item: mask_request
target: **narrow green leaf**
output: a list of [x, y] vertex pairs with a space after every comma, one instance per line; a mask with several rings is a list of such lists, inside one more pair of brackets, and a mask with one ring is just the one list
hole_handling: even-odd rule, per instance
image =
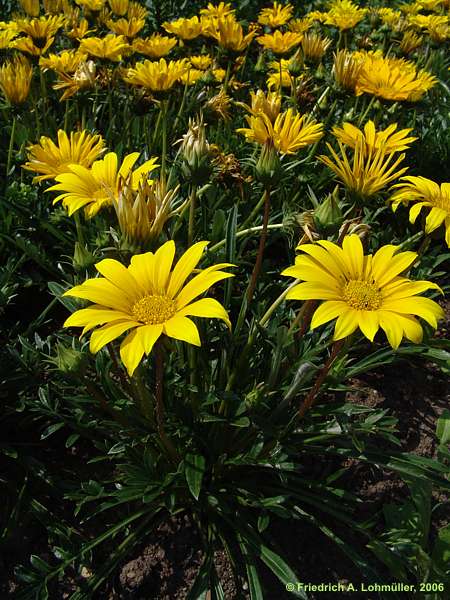
[[187, 454], [184, 461], [185, 463], [185, 475], [190, 491], [195, 499], [198, 500], [201, 488], [201, 485], [205, 469], [205, 459], [202, 455], [194, 454]]

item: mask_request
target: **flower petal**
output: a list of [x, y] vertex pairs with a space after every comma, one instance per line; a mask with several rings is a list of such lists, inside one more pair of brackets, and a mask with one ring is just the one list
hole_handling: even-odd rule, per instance
[[201, 345], [199, 334], [197, 327], [191, 320], [186, 317], [174, 316], [164, 324], [164, 332], [167, 336], [190, 343], [197, 346]]

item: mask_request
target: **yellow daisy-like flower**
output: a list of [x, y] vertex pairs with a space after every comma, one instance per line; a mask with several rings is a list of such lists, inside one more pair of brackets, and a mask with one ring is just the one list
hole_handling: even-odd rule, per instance
[[229, 15], [233, 15], [235, 11], [230, 3], [226, 3], [222, 1], [217, 5], [213, 5], [212, 3], [208, 3], [207, 7], [200, 10], [200, 16], [207, 18], [215, 18], [217, 19], [225, 17]]
[[423, 38], [412, 31], [408, 30], [403, 35], [402, 39], [399, 44], [399, 46], [403, 53], [408, 54], [412, 52], [420, 46], [423, 42]]
[[20, 37], [16, 39], [11, 42], [10, 47], [19, 50], [28, 54], [32, 56], [40, 56], [44, 55], [53, 43], [55, 38], [51, 37], [44, 40], [33, 40], [33, 38], [26, 36], [28, 37]]
[[213, 62], [213, 58], [209, 55], [197, 55], [195, 56], [191, 56], [190, 55], [189, 60], [193, 66], [197, 69], [202, 70], [206, 70], [212, 66]]
[[88, 61], [81, 63], [76, 71], [73, 75], [58, 71], [59, 81], [52, 86], [54, 90], [64, 90], [64, 92], [60, 99], [61, 102], [71, 97], [80, 91], [90, 89], [94, 87], [96, 80], [96, 66], [93, 60], [88, 60]]
[[90, 11], [98, 12], [99, 11], [103, 9], [106, 3], [106, 0], [75, 0], [76, 4], [77, 4]]
[[274, 28], [279, 27], [286, 24], [292, 16], [293, 8], [291, 4], [282, 5], [281, 3], [275, 1], [272, 7], [262, 9], [258, 16], [258, 23]]
[[10, 47], [11, 46], [11, 42], [16, 38], [18, 34], [16, 31], [10, 30], [0, 30], [0, 50], [6, 49]]
[[76, 50], [64, 50], [59, 54], [51, 54], [46, 57], [41, 57], [39, 60], [39, 65], [43, 71], [50, 70], [57, 72], [72, 73], [76, 72], [80, 65], [87, 60], [87, 55], [83, 54]]
[[180, 18], [171, 22], [165, 22], [162, 26], [167, 32], [175, 35], [183, 40], [191, 40], [196, 38], [203, 33], [203, 26], [201, 20], [196, 16], [188, 19], [184, 18]]
[[39, 15], [40, 9], [40, 4], [39, 0], [20, 0], [20, 4], [22, 8], [27, 15], [31, 17], [36, 17]]
[[128, 53], [129, 49], [125, 36], [117, 36], [113, 34], [108, 34], [103, 38], [93, 37], [82, 39], [79, 48], [80, 52], [102, 59], [118, 62], [122, 60], [122, 56]]
[[267, 81], [267, 85], [270, 91], [275, 87], [278, 91], [282, 87], [287, 87], [291, 88], [294, 82], [294, 78], [291, 74], [289, 69], [290, 65], [290, 59], [282, 59], [279, 61], [272, 61], [269, 66], [272, 70], [269, 74]]
[[365, 125], [363, 131], [351, 124], [347, 122], [340, 127], [334, 127], [332, 131], [334, 136], [344, 144], [354, 149], [359, 142], [366, 146], [366, 154], [381, 149], [387, 154], [394, 152], [400, 152], [408, 149], [411, 143], [418, 139], [415, 137], [407, 137], [413, 128], [404, 129], [397, 131], [398, 124], [391, 124], [386, 129], [377, 131], [374, 122], [370, 120]]
[[345, 90], [354, 91], [362, 68], [362, 59], [355, 54], [346, 50], [339, 50], [334, 56], [333, 75], [335, 80], [339, 87], [343, 88]]
[[143, 28], [145, 24], [145, 19], [128, 19], [122, 18], [116, 21], [109, 19], [106, 22], [106, 24], [111, 31], [118, 35], [122, 35], [128, 38], [134, 38]]
[[382, 246], [375, 254], [364, 255], [362, 244], [358, 236], [353, 234], [344, 238], [342, 247], [324, 239], [314, 244], [305, 244], [298, 247], [304, 253], [296, 257], [295, 265], [285, 270], [282, 274], [303, 280], [287, 293], [286, 299], [303, 300], [321, 300], [325, 301], [316, 309], [311, 321], [311, 330], [336, 319], [333, 339], [338, 340], [348, 337], [359, 328], [365, 337], [372, 341], [380, 328], [384, 331], [391, 346], [396, 350], [404, 337], [415, 343], [421, 343], [423, 335], [422, 326], [416, 317], [420, 317], [434, 328], [444, 315], [442, 308], [433, 300], [417, 295], [429, 289], [441, 289], [430, 281], [414, 281], [400, 275], [409, 268], [418, 256], [413, 252], [398, 252], [399, 248], [393, 245]]
[[155, 32], [152, 36], [145, 38], [140, 38], [133, 40], [132, 46], [134, 51], [147, 56], [158, 59], [164, 57], [169, 54], [172, 49], [177, 45], [177, 39], [165, 36]]
[[331, 39], [327, 37], [323, 38], [319, 35], [313, 32], [311, 32], [304, 35], [301, 41], [301, 45], [303, 53], [305, 60], [320, 61], [326, 52], [328, 48], [331, 44]]
[[181, 78], [188, 69], [188, 63], [186, 59], [165, 62], [167, 61], [162, 57], [158, 62], [146, 60], [141, 63], [137, 63], [134, 68], [130, 68], [124, 78], [126, 82], [134, 85], [141, 86], [154, 92], [168, 91], [175, 83], [179, 82]]
[[289, 30], [294, 32], [303, 34], [307, 32], [311, 27], [313, 23], [313, 18], [312, 20], [308, 14], [306, 17], [293, 19], [289, 21], [288, 26]]
[[76, 164], [88, 168], [106, 151], [103, 138], [98, 134], [92, 134], [88, 131], [70, 132], [70, 138], [64, 130], [58, 130], [58, 139], [57, 144], [49, 137], [41, 136], [39, 143], [30, 145], [27, 149], [28, 162], [23, 165], [24, 169], [42, 174], [33, 179], [33, 183], [55, 178], [58, 174], [67, 173], [70, 165]]
[[284, 54], [290, 51], [302, 41], [303, 35], [291, 31], [283, 33], [278, 30], [271, 34], [266, 34], [257, 38], [257, 42], [265, 48], [277, 54]]
[[91, 333], [90, 350], [94, 354], [107, 344], [129, 331], [120, 347], [120, 356], [131, 377], [144, 356], [150, 354], [156, 341], [163, 335], [195, 345], [201, 345], [198, 329], [190, 317], [219, 318], [231, 327], [227, 312], [217, 300], [210, 298], [197, 299], [214, 284], [234, 275], [221, 270], [232, 265], [225, 263], [210, 266], [188, 280], [199, 262], [207, 242], [196, 243], [186, 251], [174, 266], [175, 244], [171, 239], [154, 253], [150, 252], [133, 256], [128, 267], [113, 259], [104, 259], [95, 267], [103, 277], [93, 278], [67, 291], [64, 295], [85, 299], [94, 302], [92, 306], [76, 311], [64, 323], [65, 327], [83, 327], [83, 334], [101, 325]]
[[257, 90], [256, 92], [250, 92], [251, 100], [251, 106], [243, 105], [252, 115], [257, 116], [262, 113], [266, 115], [273, 124], [280, 113], [281, 107], [281, 95], [277, 92], [269, 92], [265, 93], [261, 90]]
[[96, 29], [89, 29], [89, 22], [84, 17], [78, 21], [73, 21], [70, 25], [70, 29], [67, 30], [67, 36], [72, 39], [79, 40], [83, 38], [89, 33], [93, 33]]
[[260, 113], [256, 116], [246, 116], [246, 118], [249, 128], [245, 128], [237, 129], [237, 132], [244, 134], [247, 140], [251, 142], [255, 142], [261, 145], [268, 143], [272, 144], [276, 150], [282, 154], [293, 154], [302, 148], [312, 144], [319, 140], [323, 134], [323, 123], [317, 123], [309, 118], [305, 115], [295, 114], [292, 108], [291, 108], [277, 116], [273, 125], [266, 113]]
[[360, 8], [350, 0], [334, 0], [330, 6], [330, 9], [326, 15], [325, 24], [331, 25], [340, 29], [341, 30], [346, 30], [355, 27], [364, 18], [368, 11], [369, 10]]
[[179, 82], [185, 85], [193, 85], [199, 81], [199, 80], [205, 76], [205, 72], [201, 70], [193, 68], [188, 68], [180, 77]]
[[149, 12], [147, 9], [138, 2], [136, 2], [130, 1], [128, 10], [127, 15], [129, 19], [135, 18], [138, 19], [145, 19], [147, 16]]
[[18, 105], [23, 104], [28, 97], [33, 73], [33, 68], [25, 57], [20, 57], [7, 62], [0, 67], [0, 89], [8, 102], [12, 105]]
[[366, 53], [356, 86], [356, 95], [367, 93], [385, 99], [395, 101], [406, 101], [415, 102], [421, 99], [423, 95], [437, 83], [437, 78], [424, 70], [417, 70], [415, 64], [405, 60], [385, 57], [376, 54]]
[[127, 13], [129, 6], [129, 0], [108, 0], [108, 3], [112, 12], [117, 16], [123, 16]]
[[440, 185], [433, 181], [424, 177], [407, 176], [402, 178], [402, 182], [393, 186], [396, 190], [390, 200], [393, 209], [395, 212], [400, 204], [408, 205], [412, 204], [409, 214], [410, 223], [414, 223], [424, 207], [431, 209], [426, 218], [425, 223], [425, 233], [429, 234], [444, 224], [446, 245], [450, 248], [450, 183], [447, 182]]
[[51, 16], [29, 19], [22, 19], [17, 21], [19, 31], [33, 39], [37, 46], [44, 45], [48, 39], [55, 36], [58, 31], [65, 23], [65, 18], [60, 15], [58, 16]]
[[94, 217], [103, 206], [111, 206], [118, 194], [122, 182], [129, 179], [131, 188], [137, 189], [141, 179], [157, 167], [156, 158], [152, 158], [133, 171], [133, 167], [139, 156], [138, 152], [126, 155], [119, 169], [117, 153], [110, 152], [102, 159], [95, 161], [89, 169], [81, 165], [72, 164], [68, 167], [66, 172], [56, 176], [57, 184], [47, 189], [46, 191], [63, 191], [52, 203], [61, 201], [68, 210], [69, 216], [84, 206], [86, 218]]
[[389, 7], [382, 7], [377, 10], [377, 14], [383, 24], [387, 25], [392, 28], [397, 29], [404, 23], [404, 20], [401, 12], [393, 9]]
[[239, 22], [238, 23], [233, 15], [229, 15], [219, 19], [211, 21], [205, 29], [205, 34], [216, 40], [221, 47], [234, 52], [240, 52], [246, 49], [256, 35], [256, 31], [252, 31], [244, 35], [243, 29]]

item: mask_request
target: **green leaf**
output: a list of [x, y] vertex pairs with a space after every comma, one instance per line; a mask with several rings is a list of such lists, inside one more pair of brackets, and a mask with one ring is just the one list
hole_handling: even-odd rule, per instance
[[450, 581], [450, 523], [439, 530], [432, 554], [433, 564], [447, 575]]
[[79, 439], [80, 435], [81, 434], [76, 433], [72, 433], [67, 439], [65, 445], [66, 448], [69, 448], [74, 445], [75, 442]]
[[198, 500], [201, 488], [201, 485], [205, 469], [205, 459], [202, 455], [196, 454], [187, 454], [184, 461], [185, 465], [185, 475], [190, 491], [195, 499]]
[[63, 427], [64, 427], [65, 423], [63, 422], [58, 422], [60, 423], [53, 424], [49, 426], [45, 429], [41, 435], [40, 439], [43, 440], [49, 437], [54, 433]]
[[44, 561], [39, 557], [35, 555], [31, 555], [30, 559], [30, 563], [38, 570], [43, 573], [47, 574], [51, 572], [51, 567]]
[[439, 440], [441, 445], [446, 445], [450, 443], [450, 410], [445, 409], [439, 418], [437, 422], [436, 434]]

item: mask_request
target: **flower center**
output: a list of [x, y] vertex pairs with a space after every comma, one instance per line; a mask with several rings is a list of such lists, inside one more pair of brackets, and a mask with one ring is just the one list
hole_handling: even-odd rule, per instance
[[149, 325], [160, 324], [169, 320], [176, 312], [175, 302], [171, 299], [165, 296], [155, 295], [149, 295], [142, 298], [133, 305], [132, 312], [133, 316], [139, 321]]
[[354, 309], [372, 311], [379, 309], [382, 302], [382, 296], [378, 287], [373, 283], [357, 280], [349, 280], [343, 288], [343, 296], [345, 301]]

